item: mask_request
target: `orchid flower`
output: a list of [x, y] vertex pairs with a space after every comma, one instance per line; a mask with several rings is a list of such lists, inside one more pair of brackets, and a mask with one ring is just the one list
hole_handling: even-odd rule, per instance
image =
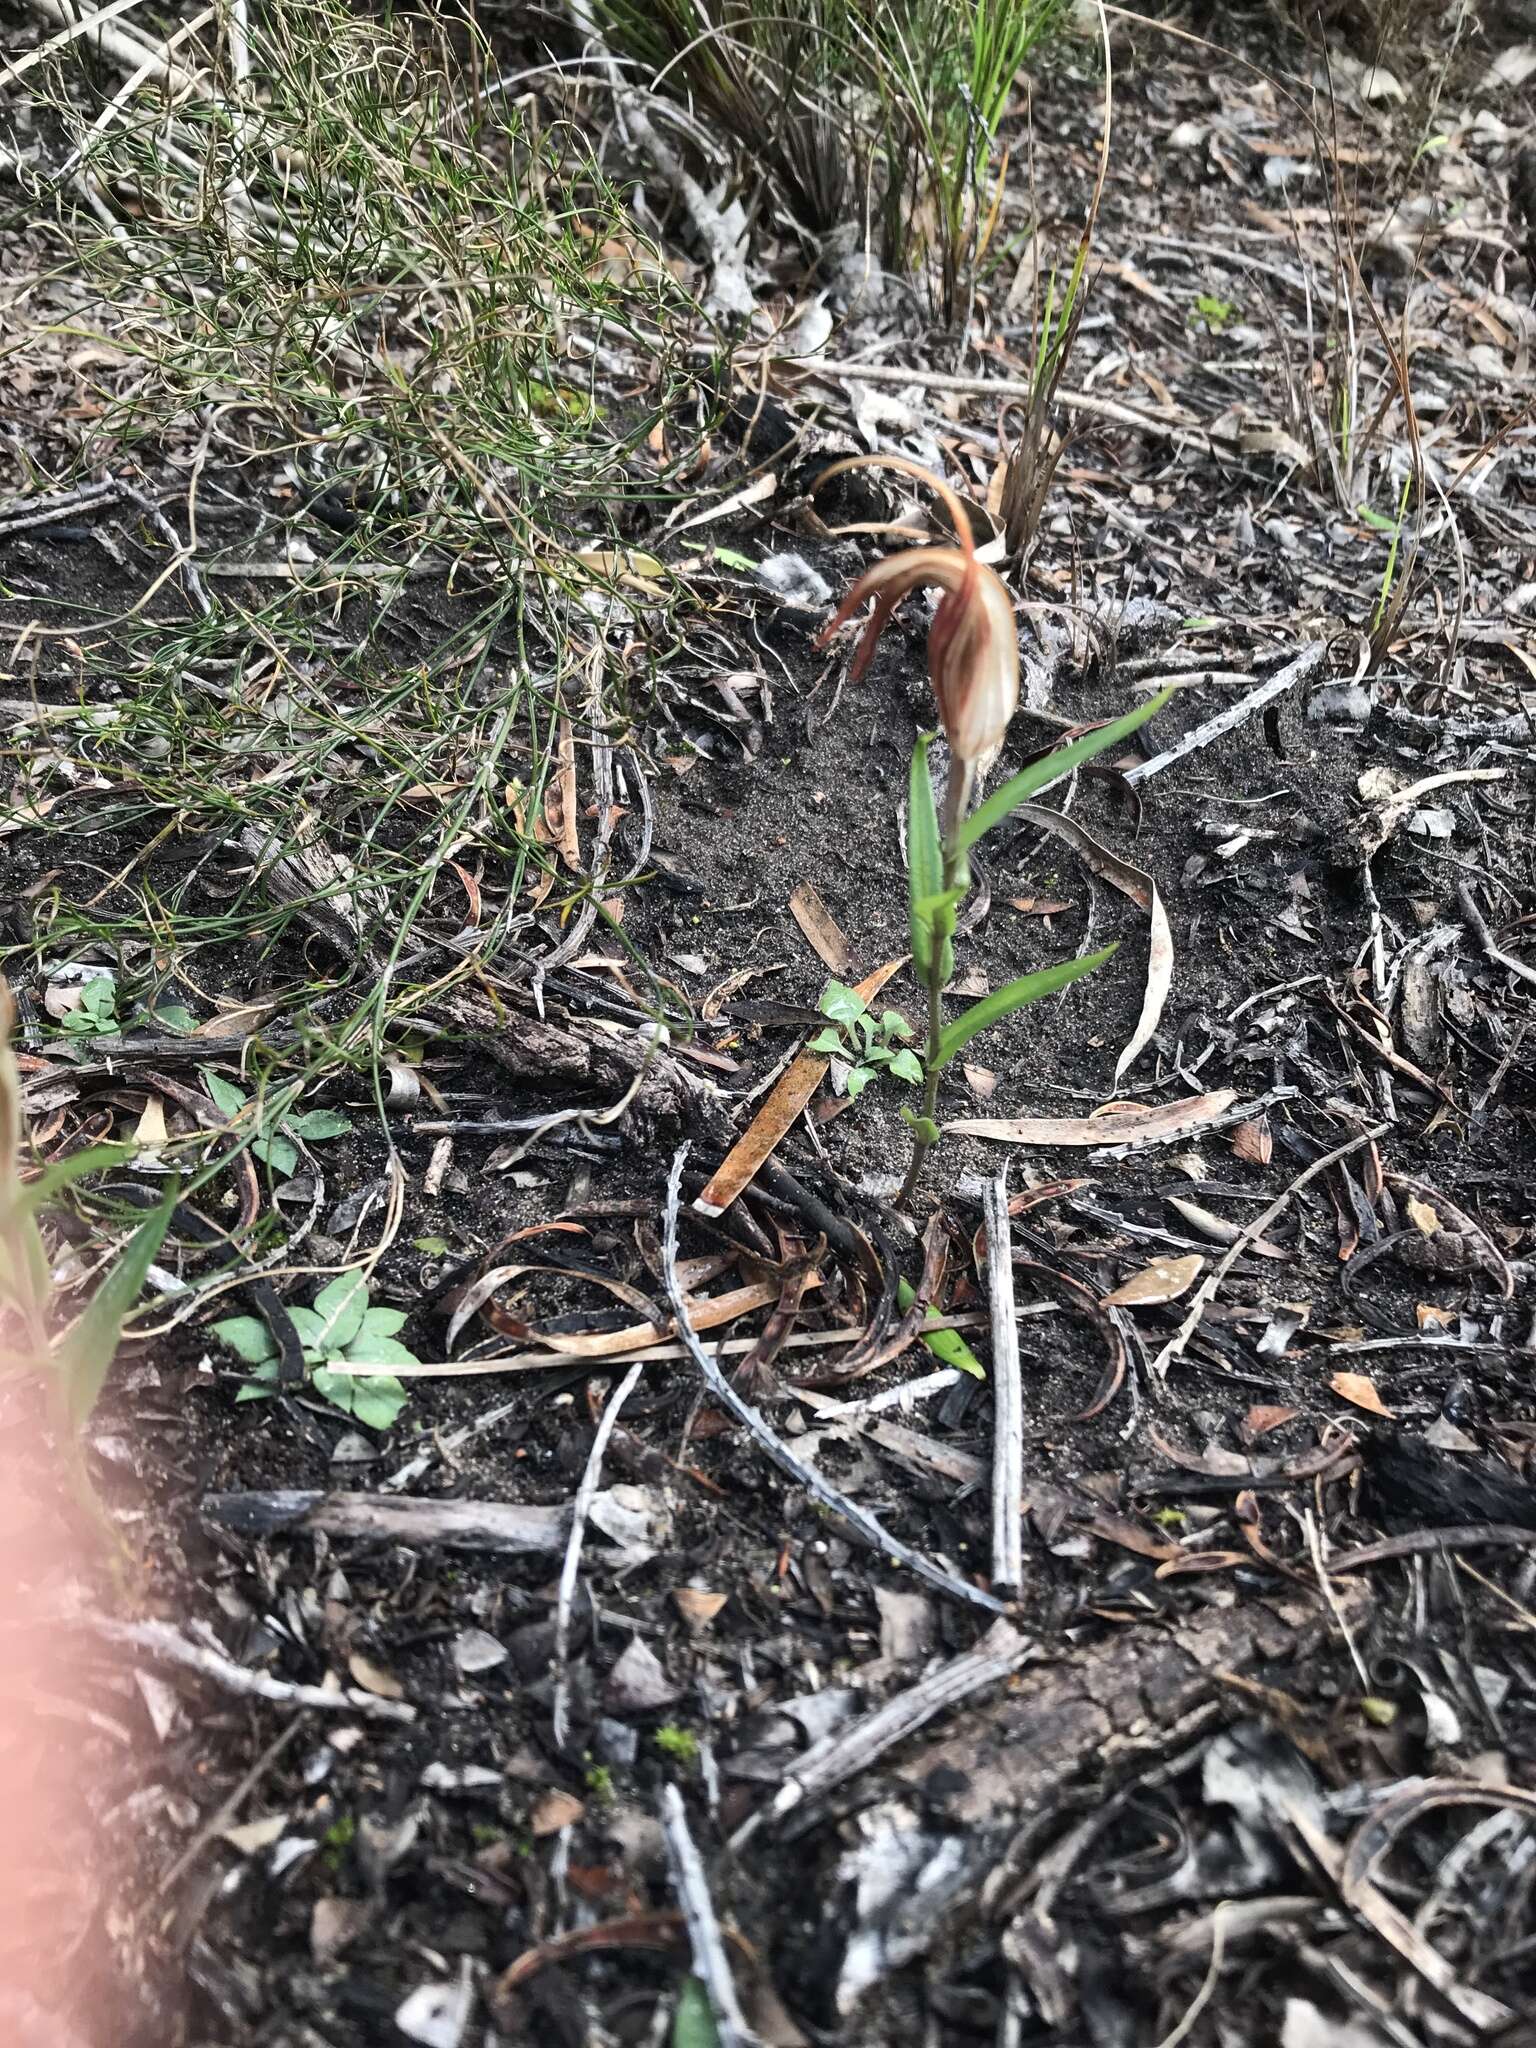
[[817, 641], [823, 647], [871, 596], [876, 602], [850, 670], [856, 680], [866, 672], [886, 623], [909, 590], [934, 583], [945, 591], [930, 627], [928, 646], [930, 675], [952, 761], [942, 824], [945, 841], [953, 842], [978, 778], [997, 756], [1019, 699], [1019, 665], [1016, 622], [1011, 599], [996, 573], [976, 558], [971, 526], [962, 502], [942, 480], [902, 457], [873, 455], [848, 458], [823, 471], [816, 485], [841, 472], [865, 466], [891, 467], [929, 484], [943, 500], [958, 537], [956, 546], [925, 546], [884, 558], [858, 579]]

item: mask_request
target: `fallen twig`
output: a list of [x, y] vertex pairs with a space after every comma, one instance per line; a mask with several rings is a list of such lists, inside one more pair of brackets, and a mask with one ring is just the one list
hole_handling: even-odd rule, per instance
[[[954, 1658], [853, 1724], [814, 1743], [797, 1761], [765, 1810], [768, 1818], [777, 1821], [807, 1800], [824, 1795], [846, 1779], [869, 1768], [881, 1755], [945, 1710], [957, 1705], [980, 1689], [1008, 1677], [1022, 1665], [1034, 1646], [1009, 1623], [1001, 1620], [993, 1625], [973, 1651]], [[762, 1814], [752, 1816], [733, 1839], [733, 1847], [740, 1845], [761, 1821]]]
[[1323, 665], [1327, 648], [1321, 643], [1310, 643], [1280, 671], [1233, 704], [1192, 729], [1165, 751], [1126, 771], [1125, 780], [1135, 786], [1233, 730], [1271, 702], [1310, 677]]
[[1369, 1128], [1319, 1158], [1301, 1172], [1264, 1211], [1244, 1225], [1241, 1232], [1197, 1290], [1182, 1324], [1152, 1362], [1151, 1371], [1163, 1379], [1173, 1361], [1181, 1356], [1229, 1271], [1245, 1250], [1270, 1227], [1302, 1189], [1331, 1166], [1386, 1132], [1389, 1126], [1384, 1123]]
[[119, 1622], [106, 1617], [90, 1617], [90, 1628], [106, 1641], [191, 1672], [236, 1695], [289, 1706], [348, 1713], [406, 1723], [416, 1720], [416, 1710], [411, 1705], [354, 1688], [329, 1688], [286, 1681], [239, 1664], [220, 1651], [191, 1641], [165, 1622]]
[[622, 1407], [644, 1372], [644, 1361], [636, 1361], [610, 1395], [602, 1412], [572, 1509], [571, 1524], [558, 1588], [555, 1624], [554, 1681], [552, 1720], [556, 1748], [563, 1751], [567, 1744], [569, 1709], [569, 1631], [586, 1522], [600, 1482], [603, 1458]]
[[1468, 926], [1488, 959], [1529, 983], [1536, 983], [1536, 970], [1500, 948], [1493, 936], [1466, 883], [1461, 881], [1457, 886], [1457, 899]]
[[747, 1402], [729, 1381], [695, 1335], [676, 1268], [678, 1249], [678, 1221], [682, 1173], [690, 1148], [686, 1142], [675, 1153], [668, 1179], [662, 1250], [663, 1277], [678, 1334], [703, 1377], [712, 1398], [743, 1427], [779, 1470], [831, 1511], [863, 1542], [902, 1564], [943, 1593], [994, 1614], [1005, 1613], [1005, 1604], [993, 1595], [948, 1572], [891, 1534], [876, 1518], [843, 1495], [812, 1468], [804, 1464], [776, 1435], [757, 1409]]
[[994, 1396], [994, 1432], [992, 1482], [992, 1583], [999, 1593], [1016, 1596], [1022, 1588], [1023, 1570], [1022, 1544], [1023, 1442], [1021, 1378], [1006, 1170], [987, 1185], [984, 1205], [991, 1328], [991, 1368]]
[[211, 1520], [244, 1534], [265, 1535], [302, 1527], [337, 1536], [415, 1544], [440, 1543], [448, 1549], [479, 1550], [509, 1555], [547, 1553], [559, 1549], [567, 1534], [568, 1510], [562, 1506], [523, 1505], [492, 1501], [399, 1498], [378, 1493], [277, 1490], [205, 1495], [200, 1511]]
[[740, 2010], [734, 1982], [702, 1862], [688, 1826], [683, 1800], [675, 1784], [664, 1785], [660, 1803], [660, 1820], [674, 1881], [690, 1937], [694, 1972], [704, 1985], [712, 2007], [719, 2048], [748, 2048], [757, 2040]]

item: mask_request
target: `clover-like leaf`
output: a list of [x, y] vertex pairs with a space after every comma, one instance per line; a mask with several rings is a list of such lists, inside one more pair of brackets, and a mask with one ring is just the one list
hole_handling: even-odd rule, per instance
[[275, 1134], [253, 1140], [251, 1149], [258, 1158], [271, 1166], [275, 1174], [284, 1177], [290, 1176], [298, 1165], [299, 1155], [296, 1147], [285, 1137]]
[[406, 1390], [399, 1380], [391, 1375], [356, 1376], [321, 1367], [315, 1370], [312, 1379], [313, 1388], [335, 1407], [371, 1428], [382, 1430], [390, 1427], [409, 1398]]
[[306, 1141], [324, 1140], [346, 1134], [353, 1129], [352, 1121], [339, 1111], [322, 1108], [296, 1114], [283, 1120], [282, 1130]]
[[254, 1316], [241, 1315], [223, 1319], [211, 1325], [212, 1331], [245, 1363], [255, 1365], [278, 1358], [278, 1348], [265, 1322]]
[[824, 988], [818, 1002], [818, 1009], [836, 1023], [851, 1025], [864, 1014], [867, 1006], [863, 997], [854, 989], [836, 980], [831, 980]]
[[807, 1050], [835, 1057], [845, 1051], [844, 1041], [840, 1033], [831, 1026], [820, 1032], [808, 1042]]
[[272, 1398], [277, 1391], [279, 1364], [277, 1359], [273, 1358], [255, 1367], [249, 1381], [240, 1388], [236, 1395], [236, 1404]]
[[909, 1040], [913, 1035], [913, 1028], [904, 1016], [894, 1010], [888, 1009], [882, 1012], [880, 1023], [881, 1032], [886, 1039]]
[[889, 1071], [898, 1078], [913, 1084], [921, 1084], [924, 1078], [924, 1071], [921, 1063], [916, 1054], [909, 1050], [903, 1049], [892, 1055], [889, 1064]]
[[875, 1076], [875, 1071], [872, 1067], [862, 1065], [851, 1068], [846, 1081], [846, 1091], [850, 1100], [856, 1099]]
[[357, 1335], [369, 1304], [366, 1284], [361, 1273], [355, 1271], [344, 1274], [331, 1282], [315, 1297], [314, 1310], [320, 1321], [320, 1329], [315, 1347], [327, 1353], [339, 1352]]

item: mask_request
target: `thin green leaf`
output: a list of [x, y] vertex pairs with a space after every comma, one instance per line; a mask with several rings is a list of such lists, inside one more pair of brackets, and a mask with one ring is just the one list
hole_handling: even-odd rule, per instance
[[[919, 1331], [919, 1339], [935, 1358], [945, 1365], [961, 1370], [980, 1380], [986, 1380], [985, 1370], [958, 1332], [950, 1329], [930, 1330]], [[898, 1304], [902, 1310], [910, 1309], [916, 1298], [915, 1289], [904, 1279], [898, 1279], [897, 1288]], [[927, 1320], [937, 1320], [937, 1312], [930, 1308]]]
[[1117, 947], [1111, 945], [1092, 955], [1069, 961], [1018, 978], [979, 1001], [942, 1031], [936, 1066], [945, 1067], [981, 1030], [1035, 1001], [1055, 993], [1092, 972], [1110, 958]]
[[963, 822], [959, 836], [961, 850], [968, 849], [1008, 817], [1017, 805], [1032, 798], [1040, 789], [1125, 739], [1162, 709], [1174, 692], [1170, 686], [1128, 714], [1037, 761], [1004, 784]]
[[315, 1346], [327, 1352], [339, 1351], [357, 1334], [368, 1306], [368, 1292], [362, 1273], [354, 1271], [343, 1275], [329, 1283], [315, 1298], [314, 1310], [321, 1323]]
[[719, 2035], [707, 1990], [698, 1978], [689, 1976], [684, 1983], [677, 2000], [670, 2037], [670, 2048], [719, 2048]]
[[134, 1234], [83, 1313], [53, 1354], [71, 1423], [78, 1429], [90, 1417], [115, 1356], [123, 1319], [134, 1304], [167, 1231], [179, 1192], [179, 1183], [172, 1182], [159, 1205]]
[[88, 1148], [50, 1166], [20, 1189], [16, 1206], [21, 1214], [34, 1214], [43, 1207], [63, 1188], [89, 1173], [121, 1165], [136, 1156], [138, 1148], [130, 1144], [106, 1144]]
[[211, 1324], [212, 1332], [245, 1363], [255, 1366], [277, 1357], [277, 1346], [265, 1322], [255, 1316], [233, 1316]]
[[909, 892], [909, 929], [915, 964], [922, 979], [929, 978], [932, 956], [932, 914], [924, 915], [922, 906], [939, 895], [943, 887], [942, 858], [938, 821], [927, 755], [934, 735], [923, 735], [916, 743], [910, 762], [907, 847]]

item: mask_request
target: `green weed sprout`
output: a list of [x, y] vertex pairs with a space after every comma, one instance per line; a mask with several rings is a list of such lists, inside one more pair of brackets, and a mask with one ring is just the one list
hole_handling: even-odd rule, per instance
[[809, 1044], [807, 1050], [824, 1054], [844, 1067], [842, 1091], [855, 1100], [880, 1071], [889, 1072], [893, 1077], [915, 1084], [923, 1081], [923, 1069], [915, 1054], [899, 1042], [912, 1037], [912, 1026], [897, 1011], [885, 1010], [876, 1016], [856, 989], [834, 980], [827, 984], [817, 1004], [821, 1013], [832, 1021]]
[[996, 756], [1018, 700], [1017, 630], [1011, 601], [996, 574], [976, 559], [969, 521], [960, 500], [942, 481], [899, 457], [854, 457], [823, 471], [823, 479], [848, 468], [880, 464], [926, 480], [941, 498], [955, 526], [958, 546], [916, 548], [876, 564], [856, 583], [820, 637], [824, 644], [870, 596], [877, 601], [854, 660], [853, 675], [863, 674], [885, 625], [909, 589], [936, 582], [945, 592], [931, 624], [928, 647], [930, 675], [950, 753], [949, 783], [941, 819], [927, 760], [934, 733], [919, 737], [910, 766], [907, 852], [910, 941], [915, 972], [927, 995], [927, 1030], [922, 1054], [923, 1100], [919, 1111], [901, 1111], [913, 1134], [913, 1150], [897, 1205], [911, 1202], [925, 1159], [939, 1139], [937, 1092], [943, 1071], [980, 1031], [1042, 997], [1058, 992], [1104, 963], [1115, 947], [1016, 978], [946, 1022], [943, 994], [954, 973], [953, 945], [958, 909], [970, 887], [968, 852], [1034, 794], [1134, 732], [1168, 700], [1166, 690], [1132, 712], [1047, 755], [1012, 778], [974, 811], [969, 808], [977, 779]]
[[[342, 1275], [322, 1289], [311, 1308], [294, 1307], [289, 1311], [300, 1339], [313, 1390], [333, 1405], [371, 1429], [384, 1430], [392, 1425], [409, 1397], [404, 1386], [394, 1374], [356, 1374], [339, 1368], [351, 1365], [416, 1364], [415, 1356], [397, 1338], [407, 1319], [404, 1311], [371, 1305], [364, 1275], [354, 1271]], [[279, 1349], [265, 1322], [254, 1316], [233, 1316], [212, 1324], [213, 1331], [253, 1372], [237, 1398], [240, 1402], [268, 1398], [277, 1390]]]

